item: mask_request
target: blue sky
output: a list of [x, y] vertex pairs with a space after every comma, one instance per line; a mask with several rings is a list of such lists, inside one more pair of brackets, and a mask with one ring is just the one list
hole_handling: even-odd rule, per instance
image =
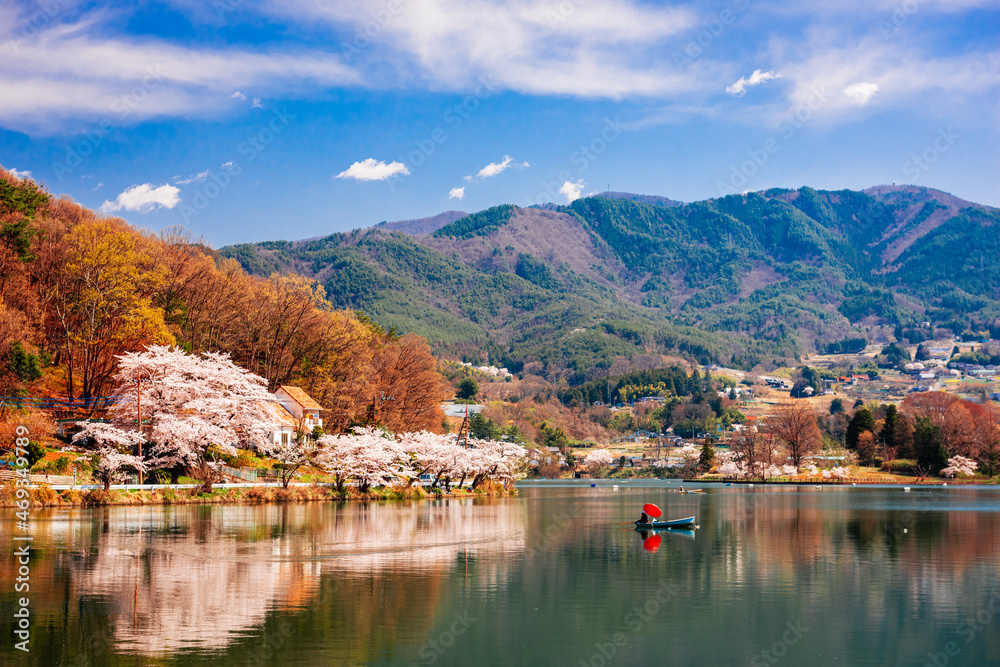
[[51, 191], [154, 231], [181, 224], [216, 247], [237, 242], [305, 238], [453, 209], [474, 211], [502, 203], [563, 202], [608, 188], [690, 201], [768, 187], [860, 188], [892, 182], [932, 186], [976, 202], [1000, 207], [1000, 6], [993, 0], [817, 0], [802, 3], [737, 0], [668, 3], [631, 0], [277, 0], [187, 0], [101, 3], [45, 0], [2, 4], [0, 14], [0, 164], [45, 184]]

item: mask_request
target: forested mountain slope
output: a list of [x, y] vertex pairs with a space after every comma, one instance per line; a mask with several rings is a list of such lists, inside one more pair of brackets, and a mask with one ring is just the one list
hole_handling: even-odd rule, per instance
[[771, 364], [809, 352], [847, 336], [919, 336], [920, 323], [930, 320], [955, 331], [1000, 329], [1000, 269], [997, 265], [1000, 213], [927, 188], [882, 186], [865, 191], [772, 190], [686, 204], [636, 201], [644, 197], [615, 193], [576, 200], [569, 206], [545, 209], [501, 206], [457, 219], [428, 234], [411, 235], [376, 227], [304, 242], [270, 242], [222, 249], [252, 273], [293, 272], [320, 280], [335, 306], [363, 310], [381, 324], [425, 335], [437, 352], [519, 368], [526, 363], [552, 378], [578, 382], [600, 376], [616, 359], [659, 354], [681, 354], [748, 367]]

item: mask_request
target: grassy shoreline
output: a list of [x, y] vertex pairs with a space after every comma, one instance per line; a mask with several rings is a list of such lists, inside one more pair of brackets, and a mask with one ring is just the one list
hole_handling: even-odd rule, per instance
[[[486, 484], [475, 490], [455, 489], [449, 492], [439, 491], [429, 492], [421, 487], [401, 487], [372, 489], [363, 494], [353, 487], [339, 493], [334, 486], [314, 484], [310, 486], [278, 487], [250, 487], [215, 489], [208, 493], [197, 493], [197, 489], [183, 488], [178, 489], [126, 490], [121, 489], [55, 490], [44, 484], [29, 488], [29, 499], [32, 507], [81, 507], [210, 504], [261, 504], [314, 501], [356, 501], [417, 500], [437, 498], [463, 498], [516, 495], [516, 488], [507, 489], [502, 484]], [[16, 508], [15, 486], [5, 485], [0, 488], [0, 508]]]

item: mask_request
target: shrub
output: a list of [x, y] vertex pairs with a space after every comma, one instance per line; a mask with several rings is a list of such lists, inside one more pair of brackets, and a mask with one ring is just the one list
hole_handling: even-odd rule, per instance
[[34, 487], [33, 492], [33, 501], [39, 505], [50, 505], [55, 504], [58, 498], [58, 494], [47, 484], [41, 484]]
[[883, 463], [881, 467], [882, 471], [898, 474], [913, 474], [917, 463], [915, 460], [905, 459], [895, 459]]
[[108, 503], [110, 492], [107, 492], [102, 489], [89, 490], [84, 496], [83, 501], [84, 506], [93, 507], [104, 505]]
[[271, 488], [254, 486], [249, 488], [246, 495], [247, 499], [254, 502], [267, 502], [271, 496]]

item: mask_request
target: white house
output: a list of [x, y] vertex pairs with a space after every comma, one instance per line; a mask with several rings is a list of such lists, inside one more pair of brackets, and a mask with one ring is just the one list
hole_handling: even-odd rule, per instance
[[280, 386], [273, 396], [277, 403], [276, 407], [282, 426], [274, 432], [273, 437], [276, 444], [282, 441], [287, 442], [294, 438], [297, 431], [309, 436], [318, 425], [321, 429], [324, 423], [319, 413], [324, 409], [302, 389], [294, 386]]

